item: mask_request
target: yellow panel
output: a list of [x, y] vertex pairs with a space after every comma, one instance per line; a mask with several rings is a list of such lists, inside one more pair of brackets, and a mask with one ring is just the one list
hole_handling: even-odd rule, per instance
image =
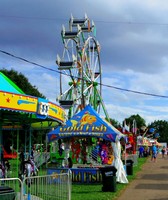
[[48, 115], [53, 118], [57, 118], [59, 120], [63, 122], [65, 122], [65, 110], [59, 106], [50, 102], [49, 103], [49, 110]]
[[[11, 109], [9, 110], [24, 112], [37, 113], [38, 103], [38, 98], [21, 94], [17, 94], [1, 91], [0, 92], [0, 109]], [[65, 122], [65, 110], [59, 106], [53, 103], [49, 102], [49, 106], [48, 117], [62, 122]]]
[[38, 99], [35, 97], [28, 96], [20, 94], [16, 94], [5, 92], [0, 91], [0, 108], [16, 110], [18, 111], [29, 112], [36, 113], [37, 107], [37, 103]]

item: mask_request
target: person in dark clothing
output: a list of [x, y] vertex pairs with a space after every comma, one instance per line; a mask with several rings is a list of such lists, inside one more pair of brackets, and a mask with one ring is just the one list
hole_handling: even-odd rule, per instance
[[4, 167], [4, 151], [2, 147], [1, 152], [1, 162]]
[[31, 156], [33, 160], [34, 158], [34, 148], [32, 148], [31, 151]]
[[162, 158], [165, 158], [165, 155], [166, 149], [164, 145], [161, 151], [162, 155]]
[[25, 159], [23, 150], [22, 148], [19, 156], [20, 164], [20, 168], [19, 175], [22, 175], [24, 172], [24, 163]]
[[139, 158], [144, 157], [144, 148], [145, 147], [141, 146], [139, 148]]
[[72, 160], [69, 156], [68, 161], [68, 167], [71, 168], [72, 168], [73, 164]]

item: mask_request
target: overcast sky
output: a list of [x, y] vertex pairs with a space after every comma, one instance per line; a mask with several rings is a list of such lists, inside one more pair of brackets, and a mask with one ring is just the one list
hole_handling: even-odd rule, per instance
[[[119, 90], [109, 87], [103, 87], [103, 98], [110, 117], [121, 122], [126, 118], [134, 114], [138, 114], [145, 119], [147, 123], [157, 120], [168, 120], [168, 13], [168, 2], [159, 0], [143, 0], [139, 1], [133, 0], [103, 0], [85, 0], [81, 1], [77, 0], [50, 0], [46, 1], [42, 0], [0, 0], [0, 50], [28, 60], [51, 69], [57, 70], [57, 66], [55, 62], [57, 54], [61, 54], [63, 50], [61, 35], [62, 24], [67, 25], [71, 14], [77, 18], [84, 18], [85, 12], [92, 21], [96, 24], [97, 32], [96, 38], [99, 42], [101, 46], [101, 59], [103, 84], [125, 89], [167, 97], [167, 98], [145, 95]], [[33, 65], [7, 55], [0, 53], [0, 68], [13, 69], [24, 74], [28, 78], [32, 85], [35, 85], [50, 101], [54, 102], [59, 93], [59, 74], [50, 70]]]

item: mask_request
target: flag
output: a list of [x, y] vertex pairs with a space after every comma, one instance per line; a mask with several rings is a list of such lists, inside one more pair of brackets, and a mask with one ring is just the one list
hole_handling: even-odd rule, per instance
[[137, 132], [137, 127], [136, 120], [134, 118], [132, 127], [132, 131], [135, 135]]
[[130, 125], [128, 125], [126, 124], [126, 120], [124, 120], [123, 133], [127, 132], [125, 131], [129, 132], [130, 130]]

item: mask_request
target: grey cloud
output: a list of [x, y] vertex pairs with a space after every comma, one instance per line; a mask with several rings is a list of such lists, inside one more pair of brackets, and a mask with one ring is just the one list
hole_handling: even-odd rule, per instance
[[[108, 0], [104, 1], [99, 0], [95, 1], [83, 0], [85, 1], [74, 0], [70, 1], [66, 0], [52, 0], [48, 1], [40, 0], [27, 0], [23, 1], [17, 0], [1, 0], [0, 15], [0, 49], [43, 65], [57, 69], [55, 62], [56, 54], [62, 54], [63, 46], [60, 33], [61, 33], [62, 24], [68, 25], [68, 21], [70, 17], [71, 13], [76, 17], [82, 18], [86, 12], [89, 18], [95, 22], [97, 29], [97, 39], [101, 46], [101, 62], [103, 67], [104, 77], [108, 73], [111, 79], [113, 73], [122, 74], [120, 78], [122, 82], [121, 86], [127, 86], [126, 80], [130, 77], [122, 72], [129, 70], [134, 73], [159, 75], [167, 66], [167, 54], [168, 50], [167, 29], [166, 22], [168, 18], [167, 14], [166, 7], [161, 5], [160, 1], [156, 1], [160, 7], [156, 5], [150, 4], [148, 0], [136, 1], [129, 0], [125, 1], [121, 0], [115, 1]], [[31, 81], [36, 85], [35, 77], [37, 73], [38, 77], [44, 70], [37, 67], [13, 58], [0, 54], [0, 63], [1, 67], [8, 67], [12, 66], [25, 73], [29, 73], [29, 77], [32, 77]], [[111, 99], [106, 100], [107, 90], [104, 88], [105, 92], [104, 100], [110, 104], [115, 104], [123, 118], [128, 110], [133, 110], [129, 113], [141, 112], [135, 107], [138, 102], [136, 102], [123, 111], [120, 105], [124, 103], [124, 99], [127, 100], [127, 106], [132, 95], [111, 90]], [[39, 90], [47, 92], [45, 93], [52, 98], [57, 91], [47, 91], [47, 89], [41, 90], [44, 80], [38, 83]], [[57, 75], [53, 74], [49, 71], [45, 71], [55, 78]], [[132, 88], [132, 81], [127, 85]], [[163, 86], [160, 83], [160, 88]], [[112, 83], [117, 83], [117, 81]]]

